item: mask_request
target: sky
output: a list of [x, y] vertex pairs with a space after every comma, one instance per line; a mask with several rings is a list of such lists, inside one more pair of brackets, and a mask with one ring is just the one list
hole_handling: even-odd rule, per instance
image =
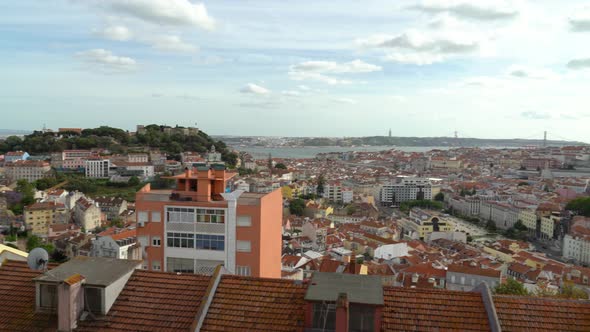
[[386, 135], [391, 127], [393, 136], [450, 136], [488, 138], [541, 138], [546, 130], [549, 138], [590, 142], [590, 0], [487, 1], [449, 0], [404, 1], [342, 0], [220, 0], [199, 2], [184, 0], [21, 0], [0, 2], [0, 129], [114, 126], [132, 130], [139, 124], [192, 125], [214, 135], [299, 136], [325, 136], [338, 137]]

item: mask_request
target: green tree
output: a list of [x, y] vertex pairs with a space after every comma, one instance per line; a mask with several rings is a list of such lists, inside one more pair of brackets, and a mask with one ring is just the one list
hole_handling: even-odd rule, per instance
[[493, 290], [495, 294], [510, 295], [514, 295], [525, 296], [530, 294], [526, 289], [523, 284], [512, 278], [508, 278], [506, 282], [499, 285]]
[[128, 184], [130, 186], [137, 186], [141, 183], [138, 177], [137, 176], [133, 176], [129, 179]]
[[487, 230], [494, 232], [498, 229], [497, 228], [494, 221], [490, 219], [490, 220], [487, 221], [486, 226], [485, 226]]
[[282, 169], [286, 170], [287, 168], [285, 164], [283, 163], [277, 163], [275, 166], [276, 169]]
[[351, 204], [346, 207], [346, 211], [347, 215], [352, 215], [356, 212], [356, 208], [355, 206]]
[[316, 186], [317, 184], [316, 191], [318, 196], [322, 196], [324, 192], [325, 188], [325, 182], [326, 182], [324, 174], [320, 174], [317, 179]]
[[587, 216], [585, 217], [590, 217], [590, 197], [580, 197], [570, 201], [566, 206], [566, 209], [574, 212], [580, 215]]
[[437, 201], [441, 202], [444, 201], [444, 194], [441, 192], [437, 193], [434, 197], [434, 200]]
[[302, 216], [305, 208], [305, 201], [301, 199], [295, 199], [291, 201], [289, 205], [289, 209], [290, 213], [295, 215]]
[[40, 247], [43, 245], [42, 239], [35, 235], [32, 235], [27, 238], [26, 247], [28, 252], [35, 248]]
[[573, 283], [569, 282], [566, 282], [560, 289], [559, 294], [558, 292], [558, 297], [562, 298], [571, 299], [581, 299], [585, 300], [589, 299], [589, 297], [588, 293], [587, 293], [581, 289], [576, 287]]

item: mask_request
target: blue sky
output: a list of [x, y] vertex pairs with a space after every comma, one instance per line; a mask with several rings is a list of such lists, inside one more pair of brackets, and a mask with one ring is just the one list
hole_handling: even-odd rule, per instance
[[350, 136], [385, 135], [389, 128], [398, 136], [450, 136], [456, 129], [462, 137], [521, 138], [540, 137], [545, 129], [551, 138], [590, 141], [590, 1], [491, 1], [437, 0], [415, 1], [333, 1], [223, 0], [199, 2], [184, 0], [21, 0], [0, 2], [0, 128], [27, 129], [108, 125], [131, 129], [137, 124], [155, 123], [196, 125], [211, 134], [294, 136]]

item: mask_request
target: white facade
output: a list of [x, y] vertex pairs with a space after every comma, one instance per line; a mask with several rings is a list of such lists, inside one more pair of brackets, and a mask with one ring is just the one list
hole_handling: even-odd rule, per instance
[[152, 165], [129, 165], [124, 168], [129, 171], [141, 171], [143, 177], [150, 178], [154, 176], [155, 175], [154, 166]]
[[432, 200], [432, 191], [433, 187], [431, 181], [425, 178], [408, 177], [403, 179], [398, 183], [392, 183], [381, 186], [379, 193], [380, 201], [382, 205], [396, 205], [403, 202], [419, 199]]
[[401, 243], [384, 245], [379, 247], [375, 250], [374, 259], [383, 259], [387, 260], [408, 255], [408, 250], [407, 243], [403, 242]]
[[331, 184], [329, 183], [325, 185], [324, 190], [323, 197], [329, 201], [334, 202], [347, 204], [352, 202], [353, 198], [353, 191], [349, 188], [344, 187], [339, 184]]
[[109, 159], [100, 159], [96, 160], [86, 160], [86, 167], [85, 171], [86, 177], [93, 178], [109, 178], [110, 172], [111, 163]]
[[569, 259], [574, 259], [577, 264], [590, 264], [590, 239], [583, 237], [576, 237], [569, 234], [564, 236], [563, 245], [563, 257]]
[[113, 238], [109, 236], [98, 237], [92, 244], [91, 256], [100, 257], [108, 257], [120, 259], [133, 259], [132, 257], [128, 257], [129, 248], [136, 244], [136, 238], [131, 238], [118, 241], [113, 240]]
[[40, 179], [46, 177], [51, 168], [49, 164], [44, 162], [38, 161], [17, 161], [5, 165], [5, 177], [12, 181], [17, 181], [23, 179], [27, 180], [29, 182], [33, 182]]

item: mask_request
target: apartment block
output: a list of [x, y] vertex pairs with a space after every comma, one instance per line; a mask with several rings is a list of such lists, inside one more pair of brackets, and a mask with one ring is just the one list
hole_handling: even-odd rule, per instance
[[46, 177], [51, 169], [50, 164], [46, 162], [42, 161], [22, 160], [17, 161], [5, 164], [5, 177], [11, 181], [17, 181], [23, 179], [32, 182]]
[[399, 205], [401, 203], [413, 200], [422, 199], [431, 200], [433, 196], [438, 192], [438, 186], [433, 194], [433, 186], [430, 180], [425, 178], [409, 177], [404, 177], [393, 183], [386, 184], [381, 187], [379, 193], [380, 201], [383, 206]]
[[26, 207], [24, 211], [25, 221], [27, 227], [31, 232], [34, 235], [47, 238], [50, 226], [56, 223], [65, 223], [67, 222], [66, 218], [68, 214], [64, 204], [62, 204], [51, 202], [45, 202], [43, 203], [36, 203]]
[[85, 175], [90, 178], [110, 178], [110, 173], [111, 163], [109, 159], [97, 157], [98, 158], [93, 158], [86, 160]]
[[181, 174], [168, 178], [176, 180], [176, 188], [172, 190], [152, 190], [148, 184], [136, 194], [136, 211], [138, 226], [138, 239], [144, 249], [144, 269], [160, 271], [194, 273], [205, 268], [211, 268], [221, 264], [232, 273], [262, 277], [281, 277], [281, 249], [282, 197], [280, 189], [267, 194], [249, 193], [230, 190], [230, 181], [237, 173], [227, 171], [223, 165], [208, 166], [200, 165]]

